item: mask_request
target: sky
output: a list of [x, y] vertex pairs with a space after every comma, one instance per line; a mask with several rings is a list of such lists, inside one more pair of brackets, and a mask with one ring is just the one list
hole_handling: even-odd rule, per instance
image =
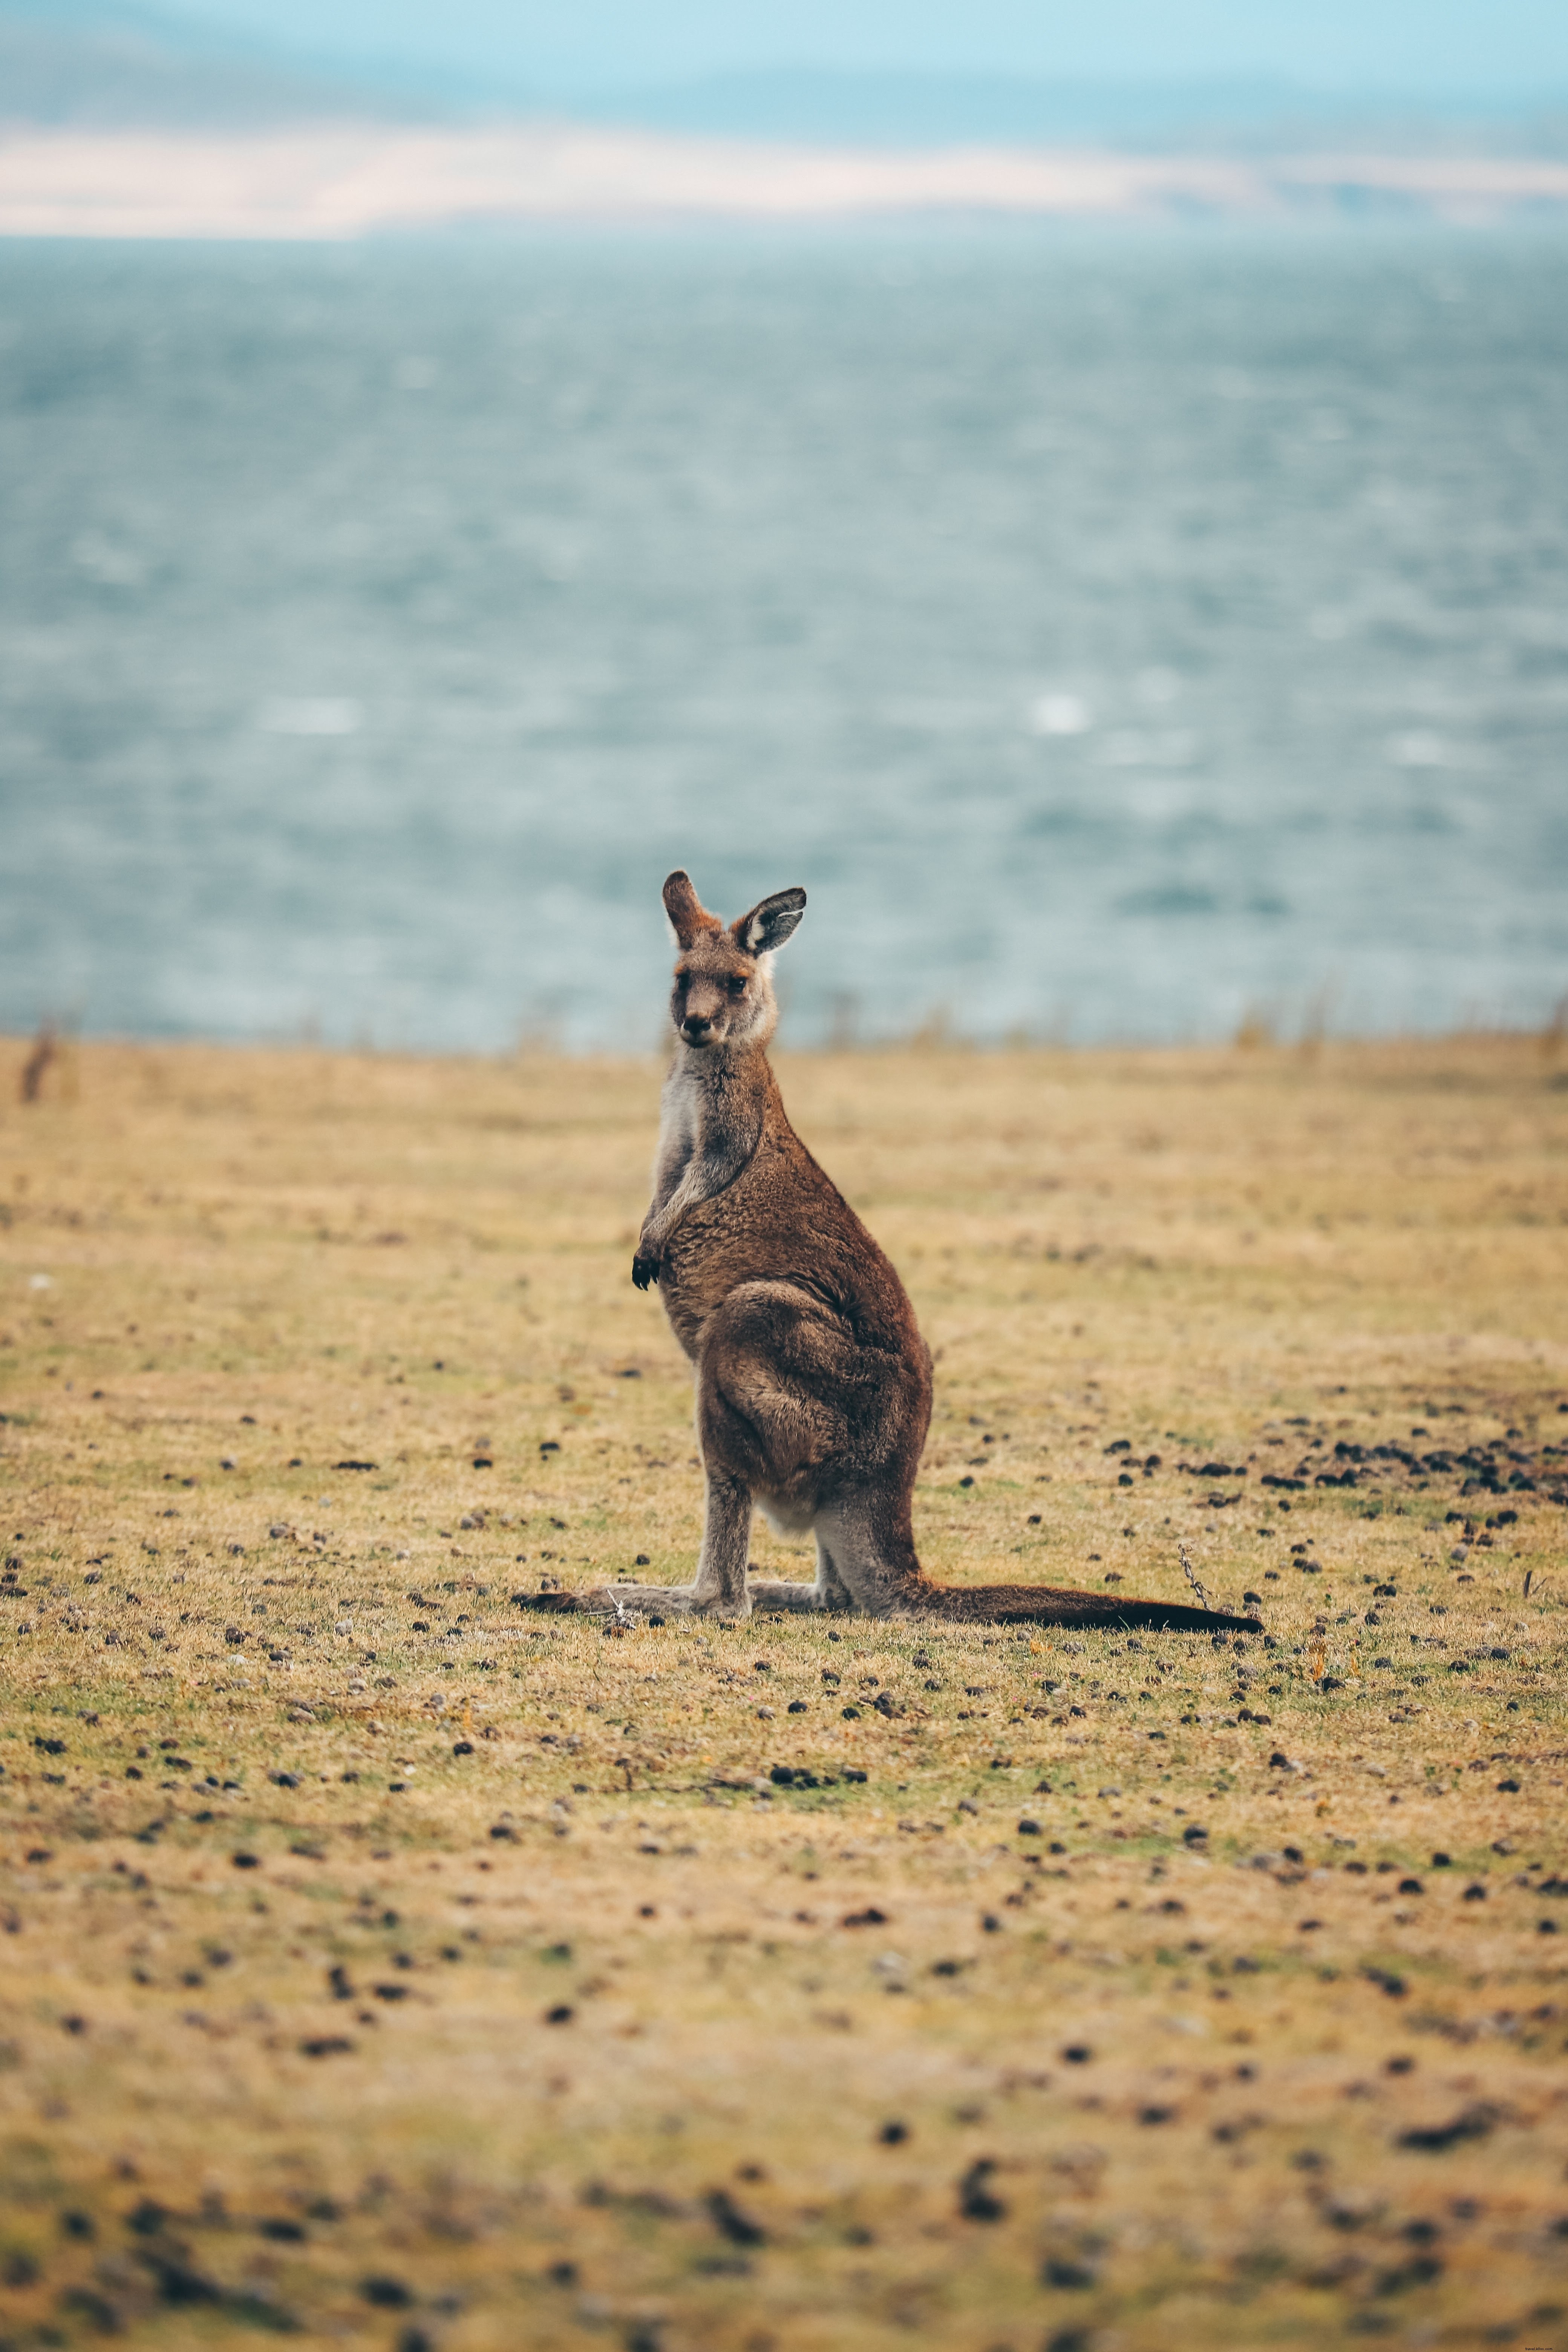
[[165, 0], [170, 12], [344, 60], [403, 60], [557, 91], [628, 89], [785, 67], [842, 71], [992, 75], [1036, 79], [1195, 80], [1265, 78], [1331, 91], [1515, 97], [1568, 88], [1568, 0], [792, 0], [788, 9], [748, 0]]

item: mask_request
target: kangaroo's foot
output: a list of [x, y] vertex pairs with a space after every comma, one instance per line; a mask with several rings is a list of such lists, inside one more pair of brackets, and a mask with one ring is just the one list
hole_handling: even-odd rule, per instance
[[730, 1622], [742, 1622], [752, 1615], [753, 1594], [748, 1588], [740, 1601], [726, 1592], [705, 1591], [696, 1583], [688, 1586], [668, 1587], [618, 1584], [599, 1588], [582, 1597], [587, 1606], [615, 1613], [618, 1612], [709, 1618]]
[[830, 1605], [823, 1597], [816, 1582], [750, 1577], [747, 1587], [748, 1596], [754, 1609], [769, 1609], [807, 1612], [821, 1612]]
[[586, 1607], [609, 1614], [635, 1613], [639, 1616], [683, 1616], [692, 1613], [693, 1587], [663, 1587], [627, 1583], [619, 1583], [594, 1589], [581, 1597]]
[[698, 1597], [695, 1586], [666, 1587], [626, 1583], [594, 1588], [580, 1591], [548, 1591], [525, 1596], [515, 1605], [525, 1609], [549, 1614], [587, 1613], [613, 1618], [622, 1613], [670, 1616], [684, 1615], [740, 1619], [750, 1614], [750, 1603], [743, 1609], [724, 1606], [721, 1596]]

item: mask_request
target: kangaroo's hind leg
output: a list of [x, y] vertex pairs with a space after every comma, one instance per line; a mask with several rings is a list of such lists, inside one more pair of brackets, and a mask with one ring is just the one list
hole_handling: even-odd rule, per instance
[[689, 1595], [691, 1612], [744, 1618], [751, 1613], [746, 1571], [752, 1509], [751, 1491], [738, 1477], [710, 1468], [708, 1473], [704, 1530], [696, 1577]]
[[694, 1583], [674, 1587], [626, 1583], [600, 1588], [584, 1594], [547, 1593], [531, 1597], [526, 1604], [549, 1614], [579, 1611], [617, 1614], [629, 1609], [647, 1613], [691, 1614], [745, 1619], [752, 1608], [745, 1580], [752, 1500], [743, 1483], [731, 1477], [709, 1474], [703, 1538]]
[[816, 1585], [762, 1580], [748, 1590], [746, 1568], [753, 1496], [761, 1496], [781, 1523], [801, 1532], [815, 1523], [823, 1467], [842, 1456], [847, 1438], [843, 1413], [821, 1392], [839, 1370], [845, 1334], [820, 1302], [790, 1284], [743, 1285], [716, 1310], [705, 1339], [697, 1373], [697, 1427], [708, 1481], [704, 1534], [695, 1580], [689, 1587], [618, 1586], [584, 1596], [542, 1595], [531, 1604], [543, 1610], [629, 1608], [746, 1618], [756, 1602], [795, 1609], [849, 1605], [845, 1584], [820, 1542]]
[[[816, 1363], [838, 1336], [818, 1302], [787, 1283], [753, 1283], [731, 1293], [711, 1320], [698, 1371], [697, 1422], [709, 1481], [710, 1518], [716, 1495], [728, 1484], [761, 1504], [767, 1517], [784, 1532], [802, 1534], [815, 1526], [821, 1466], [840, 1448], [841, 1420], [817, 1392]], [[816, 1611], [832, 1604], [819, 1543], [816, 1583], [757, 1578], [746, 1589], [752, 1605]], [[701, 1604], [709, 1574], [727, 1571], [729, 1558], [709, 1569], [710, 1533], [694, 1590], [694, 1606]]]
[[531, 1597], [526, 1604], [545, 1613], [566, 1613], [581, 1610], [600, 1613], [617, 1613], [630, 1609], [642, 1612], [701, 1615], [740, 1620], [749, 1618], [753, 1603], [746, 1576], [752, 1509], [752, 1491], [744, 1477], [709, 1460], [703, 1537], [693, 1583], [670, 1587], [630, 1583], [604, 1587], [584, 1594], [546, 1593]]

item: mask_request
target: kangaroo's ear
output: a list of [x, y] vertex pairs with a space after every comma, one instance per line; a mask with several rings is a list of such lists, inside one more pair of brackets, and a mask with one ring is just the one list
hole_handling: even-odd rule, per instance
[[689, 949], [701, 932], [721, 930], [722, 927], [719, 919], [703, 908], [688, 875], [679, 868], [668, 877], [663, 887], [663, 902], [682, 950]]
[[731, 926], [731, 935], [739, 947], [751, 955], [763, 955], [784, 944], [801, 922], [807, 900], [805, 888], [794, 887], [771, 895]]

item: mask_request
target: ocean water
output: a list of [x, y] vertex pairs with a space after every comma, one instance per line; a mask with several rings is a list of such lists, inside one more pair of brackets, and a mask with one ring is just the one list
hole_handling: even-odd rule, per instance
[[1544, 1018], [1568, 986], [1568, 243], [1550, 229], [1226, 230], [603, 234], [324, 247], [0, 247], [0, 1024], [24, 1028], [50, 1012], [99, 1032], [325, 1038], [499, 1050], [523, 1034], [639, 1047], [658, 1035], [668, 957], [658, 886], [678, 863], [731, 916], [770, 889], [804, 882], [811, 910], [780, 964], [791, 1037], [894, 1034], [933, 1021], [980, 1038], [1222, 1036], [1246, 1016], [1363, 1031]]

